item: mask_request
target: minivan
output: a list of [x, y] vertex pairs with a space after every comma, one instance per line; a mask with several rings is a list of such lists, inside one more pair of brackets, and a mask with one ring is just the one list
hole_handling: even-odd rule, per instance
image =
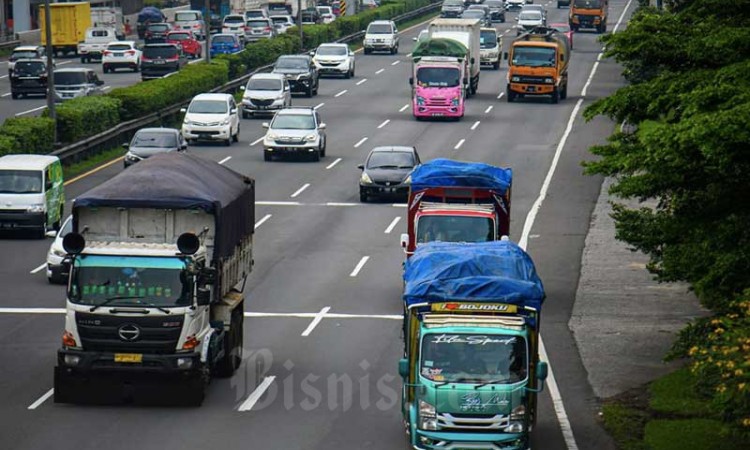
[[55, 90], [55, 102], [60, 102], [80, 97], [99, 95], [103, 93], [102, 86], [104, 83], [98, 76], [94, 70], [85, 68], [65, 68], [63, 69], [56, 69], [53, 73], [53, 79]]
[[33, 230], [37, 238], [44, 238], [48, 229], [60, 229], [65, 201], [63, 177], [63, 171], [59, 158], [47, 155], [19, 155], [7, 155], [0, 158], [0, 230]]

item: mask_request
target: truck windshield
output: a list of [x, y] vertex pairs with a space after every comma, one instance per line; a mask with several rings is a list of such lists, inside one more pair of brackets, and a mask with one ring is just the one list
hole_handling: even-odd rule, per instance
[[513, 50], [512, 61], [512, 65], [517, 66], [542, 67], [554, 67], [556, 53], [554, 48], [517, 46]]
[[498, 45], [496, 31], [481, 31], [480, 38], [480, 48], [485, 49], [489, 49], [494, 48]]
[[574, 7], [578, 8], [589, 9], [600, 9], [602, 4], [602, 0], [574, 0]]
[[419, 217], [417, 224], [417, 244], [422, 243], [438, 241], [449, 242], [483, 242], [495, 240], [494, 224], [493, 220], [487, 217], [473, 216], [430, 215]]
[[95, 306], [107, 302], [107, 306], [152, 307], [170, 307], [191, 305], [191, 286], [185, 271], [185, 261], [179, 258], [161, 257], [140, 257], [91, 255], [77, 258], [73, 268], [71, 284], [67, 296], [72, 303]]
[[527, 354], [526, 343], [523, 337], [499, 334], [484, 334], [433, 333], [423, 336], [420, 370], [421, 376], [429, 380], [439, 382], [473, 382], [480, 383], [490, 381], [499, 384], [513, 383], [524, 380], [527, 375]]
[[460, 85], [460, 73], [457, 68], [441, 67], [424, 67], [417, 70], [417, 82], [420, 87], [455, 87]]
[[29, 170], [2, 170], [0, 173], [0, 194], [21, 194], [42, 193], [42, 172]]

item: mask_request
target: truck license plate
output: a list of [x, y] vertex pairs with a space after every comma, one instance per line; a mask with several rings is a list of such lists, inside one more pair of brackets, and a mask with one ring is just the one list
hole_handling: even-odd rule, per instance
[[440, 117], [444, 115], [443, 113], [432, 113], [432, 116], [435, 117]]
[[142, 354], [118, 353], [114, 354], [114, 361], [121, 363], [142, 363]]

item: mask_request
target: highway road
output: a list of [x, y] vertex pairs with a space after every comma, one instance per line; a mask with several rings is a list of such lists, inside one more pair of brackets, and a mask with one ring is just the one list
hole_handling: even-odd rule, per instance
[[[478, 95], [469, 99], [466, 118], [458, 122], [416, 122], [409, 111], [409, 53], [418, 28], [403, 33], [400, 55], [357, 55], [357, 76], [352, 79], [323, 79], [317, 98], [294, 97], [294, 104], [316, 106], [328, 128], [328, 155], [318, 163], [298, 161], [263, 162], [261, 120], [243, 120], [239, 145], [193, 145], [188, 151], [219, 162], [256, 179], [255, 269], [246, 288], [245, 362], [233, 379], [213, 381], [201, 408], [169, 408], [130, 406], [88, 407], [52, 403], [52, 373], [63, 327], [64, 288], [47, 284], [42, 266], [50, 243], [13, 235], [2, 236], [0, 316], [0, 393], [0, 449], [66, 448], [82, 450], [150, 448], [167, 449], [241, 448], [272, 449], [404, 449], [408, 447], [401, 421], [398, 363], [402, 348], [400, 325], [402, 252], [397, 242], [406, 225], [404, 205], [386, 201], [370, 204], [358, 203], [358, 165], [373, 146], [391, 144], [416, 146], [423, 160], [444, 157], [513, 167], [514, 175], [511, 238], [527, 245], [548, 292], [542, 320], [542, 335], [553, 373], [540, 400], [539, 420], [532, 436], [533, 448], [548, 450], [607, 450], [614, 447], [597, 422], [597, 403], [568, 327], [580, 271], [581, 252], [602, 179], [582, 176], [581, 161], [590, 158], [587, 147], [604, 141], [614, 126], [601, 118], [585, 124], [580, 115], [585, 106], [622, 85], [619, 66], [602, 58], [596, 34], [577, 33], [570, 68], [569, 98], [554, 106], [543, 100], [505, 102], [505, 64], [500, 71], [482, 71]], [[122, 170], [120, 161], [67, 185], [67, 196], [70, 200]], [[616, 0], [610, 3], [610, 30], [625, 26], [634, 3]], [[567, 13], [546, 2], [551, 22], [563, 22]], [[506, 44], [516, 35], [510, 30], [515, 14], [510, 14], [508, 23], [496, 25], [504, 32]]]

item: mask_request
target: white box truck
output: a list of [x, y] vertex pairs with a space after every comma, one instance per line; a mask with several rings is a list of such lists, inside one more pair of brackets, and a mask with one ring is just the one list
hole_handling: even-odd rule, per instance
[[478, 19], [445, 19], [439, 18], [430, 23], [428, 30], [428, 37], [432, 39], [452, 39], [464, 45], [469, 50], [469, 86], [471, 95], [475, 94], [478, 88], [480, 73], [480, 48], [481, 24]]

